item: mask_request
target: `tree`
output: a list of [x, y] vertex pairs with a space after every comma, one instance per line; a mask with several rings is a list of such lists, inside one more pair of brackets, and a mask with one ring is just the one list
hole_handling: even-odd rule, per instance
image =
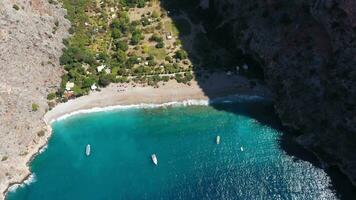
[[77, 62], [84, 62], [89, 64], [93, 64], [95, 63], [95, 59], [93, 55], [84, 49], [83, 49], [76, 47], [70, 47], [62, 51], [64, 52], [60, 58], [60, 64], [62, 65], [71, 64]]
[[132, 68], [134, 65], [139, 63], [138, 57], [136, 56], [133, 56], [129, 57], [129, 58], [126, 62], [126, 67], [128, 68]]
[[146, 0], [137, 0], [137, 6], [138, 8], [142, 8], [145, 7]]
[[124, 51], [119, 49], [113, 56], [117, 61], [117, 62], [122, 63], [123, 63], [127, 60], [127, 56], [125, 52]]
[[149, 38], [150, 41], [161, 42], [163, 41], [163, 39], [159, 34], [155, 33]]
[[99, 80], [99, 84], [100, 86], [105, 87], [110, 84], [110, 80], [108, 76], [104, 75], [102, 76], [100, 76]]
[[48, 101], [49, 100], [53, 100], [56, 96], [56, 94], [54, 93], [49, 93], [47, 96]]
[[84, 78], [82, 86], [85, 88], [90, 88], [96, 81], [97, 80], [93, 77], [88, 77]]
[[178, 50], [175, 55], [175, 57], [182, 60], [187, 58], [188, 56], [187, 52], [183, 50]]
[[118, 18], [113, 19], [111, 25], [109, 26], [113, 29], [112, 30], [116, 29], [122, 33], [124, 34], [128, 31], [129, 27], [129, 23], [130, 21], [128, 16], [127, 13], [123, 12], [122, 12]]
[[142, 35], [140, 31], [139, 30], [135, 30], [132, 34], [131, 43], [133, 45], [137, 45], [140, 41], [142, 39]]
[[126, 52], [128, 49], [128, 45], [126, 41], [115, 41], [115, 45], [117, 49], [121, 50]]
[[113, 30], [112, 28], [111, 36], [113, 39], [117, 39], [121, 37], [122, 36], [121, 32], [118, 28], [114, 28]]
[[159, 42], [154, 46], [157, 48], [163, 48], [164, 46], [164, 42]]

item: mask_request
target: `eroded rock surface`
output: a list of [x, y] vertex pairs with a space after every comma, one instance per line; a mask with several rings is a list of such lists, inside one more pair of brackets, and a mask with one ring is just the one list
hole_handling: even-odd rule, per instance
[[218, 16], [216, 20], [222, 26], [227, 24], [232, 32], [230, 40], [235, 42], [236, 47], [263, 59], [266, 63], [264, 70], [266, 81], [274, 93], [276, 108], [283, 122], [305, 133], [299, 137], [298, 141], [313, 151], [330, 164], [337, 165], [356, 185], [356, 56], [356, 2], [352, 0], [316, 0], [312, 1], [300, 0], [270, 0], [262, 1], [240, 0], [216, 0], [210, 2]]
[[[9, 184], [21, 182], [22, 179], [29, 175], [29, 171], [26, 165], [30, 158], [46, 141], [48, 134], [47, 128], [42, 119], [42, 118], [48, 107], [46, 97], [49, 92], [54, 90], [59, 85], [62, 70], [58, 63], [58, 59], [61, 54], [61, 50], [64, 46], [61, 39], [68, 36], [66, 31], [69, 27], [69, 22], [64, 18], [65, 12], [59, 5], [52, 5], [44, 0], [0, 0], [0, 123], [0, 199], [4, 198], [3, 194]], [[34, 111], [31, 104], [38, 105], [38, 110]]]

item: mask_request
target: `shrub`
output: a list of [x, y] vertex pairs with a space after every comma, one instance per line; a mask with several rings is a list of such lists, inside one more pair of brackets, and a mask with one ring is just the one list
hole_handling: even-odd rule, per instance
[[92, 55], [84, 49], [76, 47], [70, 47], [64, 50], [62, 55], [60, 58], [60, 64], [62, 65], [71, 64], [77, 62], [84, 62], [90, 64], [94, 64], [95, 62], [93, 55]]
[[149, 66], [155, 66], [156, 64], [157, 63], [153, 60], [149, 60], [148, 63]]
[[56, 103], [52, 101], [50, 101], [49, 103], [48, 101], [48, 106], [50, 110], [56, 105]]
[[8, 156], [2, 156], [1, 162], [2, 161], [6, 161], [8, 158]]
[[189, 73], [185, 73], [185, 78], [187, 81], [191, 81], [193, 78], [193, 76], [191, 72], [187, 72]]
[[119, 49], [113, 56], [117, 61], [117, 62], [122, 63], [124, 63], [126, 61], [127, 57], [125, 52]]
[[183, 50], [178, 50], [175, 55], [175, 57], [182, 60], [187, 58], [188, 56], [187, 52]]
[[136, 45], [141, 41], [142, 37], [142, 35], [140, 31], [136, 30], [132, 33], [131, 43], [132, 45]]
[[110, 80], [108, 76], [100, 76], [99, 81], [99, 85], [103, 87], [105, 87], [110, 84], [111, 81]]
[[146, 0], [137, 0], [137, 6], [138, 8], [142, 8], [145, 7]]
[[18, 5], [14, 4], [13, 7], [15, 10], [19, 10], [20, 8]]
[[39, 105], [35, 103], [32, 103], [32, 111], [37, 111], [39, 109]]
[[43, 137], [45, 135], [45, 131], [42, 130], [38, 132], [37, 135], [39, 137]]
[[154, 33], [150, 38], [149, 40], [152, 41], [159, 42], [163, 42], [163, 38], [159, 35], [160, 34]]
[[119, 49], [123, 51], [127, 51], [128, 49], [128, 44], [124, 41], [115, 41], [115, 45], [117, 49]]
[[58, 3], [57, 1], [53, 0], [48, 0], [49, 3], [55, 5], [59, 4]]
[[167, 82], [169, 81], [169, 76], [163, 76], [162, 79], [162, 81]]
[[49, 93], [47, 96], [48, 101], [49, 100], [53, 100], [56, 96], [56, 94], [54, 93]]
[[166, 55], [165, 60], [171, 63], [173, 62], [173, 58], [171, 56], [167, 56]]
[[178, 19], [174, 21], [174, 26], [175, 26], [177, 30], [178, 28], [179, 35], [189, 35], [191, 32], [191, 28], [192, 30], [191, 24], [185, 19]]
[[121, 37], [121, 35], [122, 35], [120, 30], [116, 28], [114, 28], [114, 30], [113, 28], [111, 32], [111, 36], [113, 39], [117, 39]]
[[154, 10], [151, 15], [153, 18], [158, 18], [160, 16], [158, 12], [155, 10]]
[[147, 26], [151, 24], [149, 20], [147, 19], [149, 18], [144, 17], [141, 21], [143, 26]]
[[164, 46], [164, 42], [160, 42], [156, 44], [155, 47], [158, 48], [163, 48]]

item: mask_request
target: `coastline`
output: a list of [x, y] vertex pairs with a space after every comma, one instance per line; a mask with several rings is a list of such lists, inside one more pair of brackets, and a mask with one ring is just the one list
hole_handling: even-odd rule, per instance
[[18, 181], [9, 182], [6, 187], [0, 195], [0, 200], [4, 200], [8, 192], [14, 191], [19, 187], [20, 187], [24, 184], [29, 184], [33, 182], [33, 175], [30, 170], [29, 167], [30, 164], [36, 156], [42, 153], [44, 148], [46, 148], [49, 139], [52, 133], [52, 129], [50, 125], [47, 125], [47, 127], [44, 138], [41, 142], [28, 153], [29, 157], [27, 159], [27, 157], [21, 160], [26, 163], [26, 168], [24, 173], [18, 175], [21, 179]]
[[46, 147], [49, 139], [52, 133], [51, 123], [62, 118], [76, 114], [91, 112], [97, 112], [116, 109], [123, 107], [140, 107], [149, 105], [152, 106], [169, 106], [180, 103], [189, 105], [207, 103], [213, 99], [234, 95], [249, 96], [258, 96], [267, 99], [271, 99], [271, 94], [267, 88], [263, 85], [258, 84], [252, 88], [249, 85], [249, 80], [239, 75], [227, 75], [224, 73], [214, 73], [206, 80], [206, 84], [212, 81], [219, 83], [209, 88], [209, 92], [202, 88], [201, 83], [193, 80], [190, 85], [180, 84], [173, 80], [165, 83], [160, 83], [159, 88], [155, 88], [147, 86], [140, 86], [129, 84], [112, 84], [105, 88], [103, 88], [99, 91], [92, 92], [88, 95], [77, 98], [64, 103], [59, 104], [43, 116], [43, 121], [46, 125], [46, 133], [41, 139], [38, 145], [32, 149], [22, 161], [26, 162], [26, 173], [21, 174], [22, 179], [19, 181], [9, 182], [3, 193], [0, 193], [0, 200], [4, 199], [6, 195], [15, 184], [20, 186], [32, 175], [29, 169], [30, 162], [39, 154], [43, 152], [42, 149]]
[[238, 75], [230, 76], [223, 73], [214, 73], [206, 81], [207, 83], [212, 82], [217, 82], [220, 83], [208, 89], [202, 88], [201, 84], [194, 80], [190, 85], [180, 84], [173, 80], [165, 83], [160, 83], [160, 88], [155, 88], [148, 86], [136, 86], [129, 84], [112, 84], [105, 88], [102, 88], [100, 92], [96, 91], [84, 96], [70, 100], [68, 102], [59, 104], [44, 115], [44, 121], [48, 124], [61, 117], [77, 112], [89, 112], [88, 110], [93, 110], [103, 111], [104, 106], [108, 109], [114, 109], [121, 106], [128, 106], [148, 104], [161, 104], [173, 102], [182, 102], [190, 100], [211, 100], [219, 97], [223, 97], [233, 95], [240, 95], [259, 96], [267, 99], [271, 99], [271, 95], [268, 89], [262, 85], [257, 85], [252, 88], [250, 88], [248, 79]]

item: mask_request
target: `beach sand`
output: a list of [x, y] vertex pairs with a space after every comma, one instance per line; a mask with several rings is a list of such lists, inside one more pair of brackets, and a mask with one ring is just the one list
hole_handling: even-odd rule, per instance
[[45, 114], [44, 120], [48, 123], [62, 116], [81, 110], [85, 110], [95, 108], [99, 108], [120, 105], [151, 104], [159, 104], [171, 102], [190, 100], [207, 100], [218, 97], [222, 97], [232, 95], [253, 95], [270, 98], [270, 93], [264, 86], [260, 85], [251, 88], [247, 79], [241, 76], [236, 75], [232, 76], [228, 76], [224, 73], [214, 73], [207, 79], [203, 81], [193, 81], [188, 85], [178, 83], [174, 80], [165, 83], [161, 83], [158, 88], [148, 86], [144, 87], [140, 86], [134, 86], [130, 84], [113, 84], [99, 91], [93, 92], [86, 96], [80, 97], [58, 105], [53, 109]]

